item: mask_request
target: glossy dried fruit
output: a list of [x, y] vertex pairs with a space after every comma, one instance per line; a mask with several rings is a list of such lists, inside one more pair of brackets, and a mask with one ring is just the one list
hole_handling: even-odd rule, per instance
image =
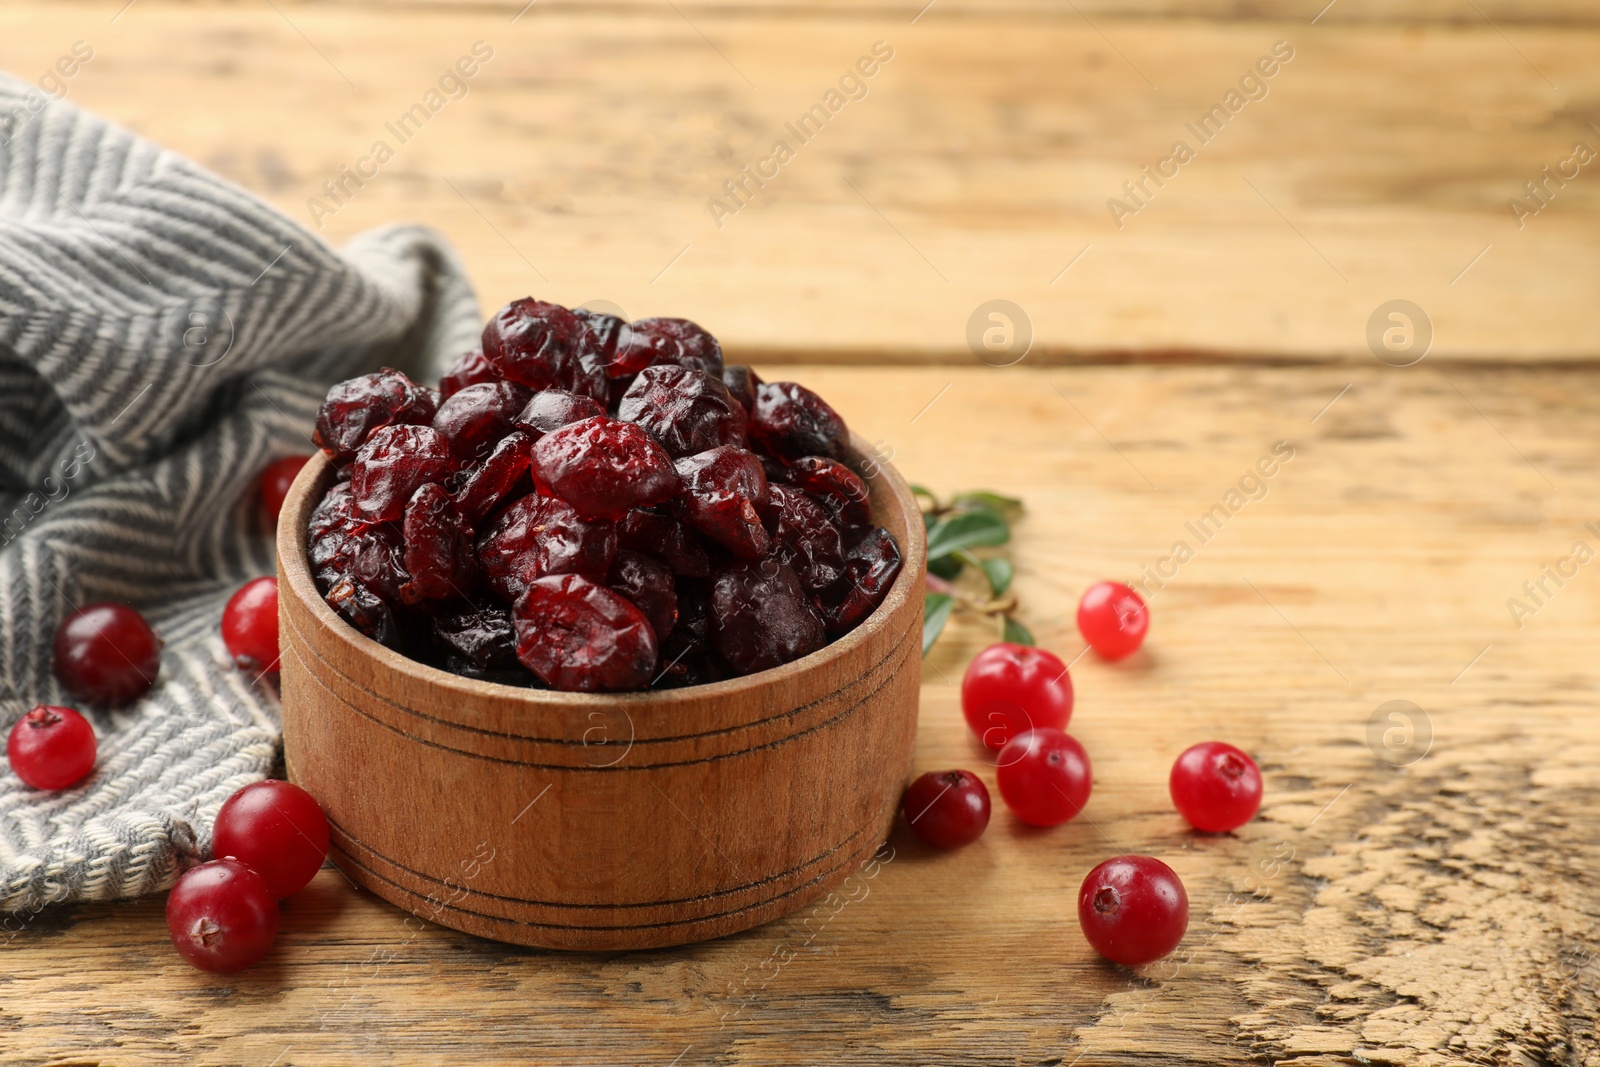
[[648, 510], [634, 509], [618, 521], [618, 547], [649, 554], [665, 562], [675, 575], [704, 578], [710, 575], [710, 559], [704, 542], [699, 534], [671, 516]]
[[741, 558], [756, 559], [766, 555], [772, 538], [761, 522], [760, 509], [768, 503], [769, 487], [760, 460], [748, 450], [734, 446], [723, 446], [677, 460], [676, 467], [683, 489], [674, 502], [674, 508], [696, 529]]
[[516, 418], [517, 425], [535, 442], [547, 434], [568, 425], [605, 414], [605, 408], [592, 397], [558, 389], [549, 389], [534, 395]]
[[404, 373], [388, 368], [342, 382], [331, 388], [319, 411], [312, 441], [341, 464], [352, 460], [374, 432], [387, 426], [428, 424], [436, 413], [437, 401], [432, 392], [415, 384]]
[[860, 527], [871, 523], [870, 494], [864, 481], [840, 461], [822, 456], [806, 456], [795, 461], [789, 466], [786, 481], [809, 494], [828, 509], [834, 520], [846, 527]]
[[702, 371], [720, 378], [723, 366], [723, 359], [720, 345], [710, 333], [689, 320], [674, 318], [650, 318], [632, 322], [622, 331], [617, 343], [615, 357], [608, 371], [612, 378], [634, 375], [651, 366], [668, 363]]
[[429, 483], [418, 490], [407, 505], [403, 524], [404, 565], [411, 579], [399, 589], [400, 600], [407, 604], [467, 597], [477, 582], [477, 566], [471, 534], [453, 499], [439, 483]]
[[530, 393], [524, 387], [508, 382], [492, 382], [467, 386], [442, 403], [431, 424], [447, 438], [457, 464], [466, 465], [487, 456], [499, 441], [516, 428], [513, 421], [530, 401]]
[[465, 523], [475, 531], [501, 502], [532, 491], [532, 482], [527, 476], [531, 460], [532, 443], [526, 434], [518, 432], [507, 435], [481, 463], [461, 473], [454, 497]]
[[643, 688], [651, 682], [659, 648], [648, 620], [640, 610], [621, 595], [577, 575], [562, 575], [533, 580], [513, 610], [520, 662], [554, 688], [567, 691], [622, 691]]
[[470, 385], [495, 382], [501, 380], [493, 366], [484, 355], [480, 346], [464, 353], [440, 379], [441, 401], [447, 400], [457, 392]]
[[893, 536], [881, 527], [873, 526], [860, 531], [846, 543], [844, 573], [836, 584], [821, 595], [820, 604], [830, 635], [839, 636], [855, 628], [882, 603], [901, 568], [901, 557]]
[[812, 455], [836, 458], [842, 456], [849, 434], [844, 421], [825, 401], [804, 386], [791, 382], [764, 383], [758, 389], [748, 428], [750, 439], [773, 456], [787, 460], [793, 460]]
[[764, 383], [752, 368], [746, 365], [728, 365], [723, 368], [721, 377], [730, 394], [743, 408], [747, 415], [754, 409], [757, 390]]
[[633, 508], [660, 504], [672, 498], [678, 490], [678, 477], [670, 457], [648, 432], [630, 423], [604, 417], [596, 417], [563, 427], [543, 437], [534, 445], [531, 469], [539, 492], [568, 501], [584, 518], [619, 519]]
[[801, 490], [785, 485], [770, 485], [769, 502], [762, 512], [765, 523], [772, 535], [774, 555], [794, 568], [804, 587], [813, 592], [819, 592], [837, 582], [844, 570], [843, 545], [840, 532], [822, 506]]
[[616, 553], [608, 583], [609, 588], [625, 597], [645, 614], [659, 643], [671, 633], [677, 620], [677, 599], [673, 574], [666, 564], [644, 553], [623, 549]]
[[386, 427], [375, 431], [356, 455], [351, 474], [352, 502], [355, 516], [369, 522], [385, 522], [401, 519], [407, 503], [418, 488], [429, 482], [443, 482], [455, 467], [449, 442], [443, 434], [429, 426], [402, 425]]
[[826, 642], [825, 627], [792, 568], [773, 559], [733, 563], [717, 568], [711, 591], [711, 640], [718, 655], [739, 673], [747, 674], [778, 666], [820, 649]]
[[430, 634], [434, 646], [448, 656], [459, 657], [481, 671], [522, 670], [516, 651], [515, 633], [510, 611], [505, 607], [495, 606], [464, 611], [439, 613], [430, 620]]
[[356, 579], [346, 574], [338, 576], [336, 581], [330, 584], [325, 594], [326, 602], [342, 617], [360, 632], [386, 646], [393, 647], [398, 643], [400, 633], [394, 613], [388, 602], [378, 596]]
[[479, 538], [476, 551], [488, 586], [506, 603], [514, 602], [532, 581], [548, 575], [579, 574], [602, 583], [609, 573], [618, 542], [614, 523], [584, 520], [569, 504], [559, 499], [531, 494], [512, 503], [489, 526]]
[[638, 374], [618, 405], [617, 418], [640, 426], [649, 431], [674, 458], [683, 457], [725, 445], [744, 446], [746, 438], [746, 413], [719, 378], [677, 365], [650, 366]]
[[573, 312], [581, 327], [576, 358], [572, 366], [570, 388], [572, 392], [592, 398], [604, 406], [609, 406], [609, 369], [615, 360], [618, 339], [626, 324], [616, 316], [577, 307]]
[[484, 355], [503, 379], [537, 390], [569, 387], [583, 326], [572, 312], [560, 306], [528, 297], [513, 302], [500, 310], [484, 329], [482, 343]]

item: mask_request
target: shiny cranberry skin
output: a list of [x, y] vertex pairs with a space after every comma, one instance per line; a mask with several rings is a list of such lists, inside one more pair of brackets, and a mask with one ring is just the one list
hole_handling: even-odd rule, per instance
[[871, 526], [851, 532], [845, 539], [844, 572], [841, 578], [817, 597], [831, 636], [837, 637], [852, 630], [868, 617], [882, 602], [898, 576], [902, 563], [897, 544], [891, 534], [883, 527]]
[[249, 581], [232, 595], [224, 609], [221, 625], [223, 641], [236, 666], [253, 675], [278, 672], [279, 663], [278, 586], [275, 577], [267, 576]]
[[276, 460], [264, 469], [258, 483], [260, 496], [265, 513], [275, 520], [279, 515], [292, 484], [300, 471], [311, 457], [306, 455], [293, 455]]
[[1179, 813], [1196, 829], [1212, 833], [1230, 832], [1250, 822], [1258, 811], [1263, 793], [1263, 784], [1258, 766], [1245, 752], [1224, 742], [1212, 741], [1194, 745], [1181, 754], [1174, 764], [1169, 777], [1169, 792]]
[[676, 468], [683, 490], [674, 503], [674, 508], [690, 525], [740, 558], [757, 560], [767, 554], [772, 539], [762, 522], [760, 511], [769, 501], [768, 483], [759, 459], [752, 452], [729, 444], [677, 460]]
[[785, 472], [785, 482], [806, 492], [825, 506], [836, 521], [847, 528], [865, 526], [871, 522], [869, 489], [859, 475], [837, 460], [821, 456], [807, 456], [794, 461]]
[[939, 848], [952, 849], [969, 844], [980, 837], [990, 821], [991, 803], [987, 788], [979, 778], [964, 769], [925, 773], [912, 782], [904, 794], [901, 811], [911, 829], [923, 842]]
[[989, 646], [974, 657], [963, 678], [961, 691], [963, 711], [969, 725], [990, 750], [1000, 750], [1011, 738], [1027, 730], [1044, 727], [1065, 729], [1073, 708], [1073, 687], [1066, 667], [1056, 655], [1038, 648], [1002, 642]]
[[636, 508], [617, 523], [618, 543], [620, 547], [652, 555], [666, 563], [677, 576], [704, 578], [710, 575], [710, 559], [705, 545], [699, 534], [670, 516]]
[[331, 387], [319, 411], [312, 441], [341, 464], [350, 462], [375, 431], [388, 426], [430, 423], [437, 409], [437, 400], [432, 392], [415, 384], [404, 373], [388, 368], [343, 382]]
[[636, 374], [651, 366], [669, 363], [704, 372], [720, 378], [724, 366], [720, 345], [712, 335], [691, 321], [673, 318], [653, 318], [634, 321], [625, 328], [618, 339], [614, 360], [607, 371], [613, 379]]
[[124, 604], [97, 602], [72, 613], [60, 625], [54, 639], [54, 669], [56, 677], [72, 696], [88, 703], [111, 708], [126, 706], [148, 693], [159, 673], [162, 642], [139, 612]]
[[279, 904], [261, 875], [237, 860], [221, 859], [199, 865], [184, 874], [169, 894], [166, 905], [166, 918], [171, 938], [179, 953], [194, 967], [211, 972], [231, 972], [245, 969], [263, 957], [274, 942], [279, 926]]
[[578, 574], [600, 583], [609, 575], [617, 545], [615, 523], [585, 520], [568, 503], [555, 498], [531, 495], [518, 499], [493, 519], [478, 541], [477, 552], [487, 585], [508, 605], [518, 599], [532, 581], [549, 575]]
[[213, 834], [213, 856], [238, 860], [260, 875], [276, 898], [285, 898], [305, 887], [321, 867], [329, 848], [329, 825], [319, 804], [306, 790], [284, 780], [267, 779], [239, 788], [219, 809]]
[[522, 669], [516, 655], [515, 636], [510, 611], [503, 607], [494, 607], [436, 614], [430, 621], [432, 643], [449, 657], [458, 658], [483, 671]]
[[515, 606], [513, 614], [520, 661], [553, 688], [566, 691], [623, 691], [643, 688], [651, 682], [657, 661], [658, 647], [651, 625], [643, 613], [623, 596], [574, 574], [535, 579]]
[[792, 566], [808, 591], [818, 592], [837, 582], [844, 571], [844, 551], [840, 533], [823, 507], [804, 492], [784, 485], [769, 485], [769, 502], [762, 512], [763, 518], [772, 535], [775, 554]]
[[735, 562], [719, 568], [714, 575], [711, 594], [711, 623], [713, 647], [724, 662], [744, 675], [782, 665], [822, 648], [827, 640], [824, 625], [792, 568], [770, 558], [759, 561]]
[[566, 387], [571, 383], [572, 373], [584, 327], [573, 313], [563, 307], [529, 297], [515, 301], [499, 311], [486, 325], [482, 337], [483, 354], [503, 379], [537, 390]]
[[731, 396], [740, 404], [747, 414], [754, 408], [757, 390], [764, 383], [751, 367], [744, 365], [726, 365], [723, 370], [721, 377]]
[[1143, 599], [1130, 587], [1121, 583], [1105, 581], [1092, 586], [1084, 593], [1077, 612], [1077, 625], [1086, 642], [1100, 655], [1109, 660], [1120, 660], [1132, 654], [1142, 645], [1149, 626], [1149, 612]]
[[609, 366], [614, 360], [620, 338], [627, 325], [623, 320], [611, 314], [582, 307], [571, 309], [581, 326], [579, 346], [580, 354], [594, 357], [595, 362], [602, 367]]
[[404, 425], [385, 428], [375, 431], [358, 453], [352, 468], [352, 503], [356, 517], [370, 523], [400, 520], [410, 497], [423, 485], [430, 482], [443, 482], [456, 467], [450, 443], [443, 434], [429, 426]]
[[467, 386], [442, 403], [432, 422], [432, 426], [446, 437], [459, 464], [467, 464], [485, 458], [500, 440], [515, 429], [513, 420], [523, 409], [531, 397], [527, 389], [509, 382], [493, 382]]
[[1042, 827], [1059, 825], [1075, 817], [1088, 801], [1092, 786], [1092, 773], [1089, 758], [1081, 744], [1059, 729], [1040, 727], [1014, 736], [1000, 751], [997, 761], [997, 783], [1004, 802], [1023, 822]]
[[723, 445], [744, 445], [746, 440], [746, 413], [719, 378], [680, 366], [668, 364], [646, 368], [634, 380], [618, 404], [617, 418], [645, 427], [674, 458], [702, 452]]
[[469, 597], [478, 580], [478, 567], [472, 533], [451, 496], [437, 483], [430, 483], [419, 488], [407, 505], [403, 525], [403, 562], [411, 580], [399, 588], [400, 599], [407, 605]]
[[1136, 966], [1165, 957], [1175, 949], [1186, 932], [1189, 902], [1182, 882], [1171, 868], [1151, 856], [1125, 855], [1111, 858], [1094, 868], [1081, 885], [1078, 903], [1080, 926], [1089, 944], [1103, 957], [1126, 966]]
[[531, 462], [532, 441], [525, 433], [517, 432], [504, 437], [482, 462], [459, 475], [459, 483], [453, 495], [462, 517], [468, 527], [475, 530], [503, 502], [532, 491], [531, 479], [527, 477]]
[[749, 438], [773, 457], [789, 460], [815, 455], [837, 458], [842, 455], [849, 433], [843, 419], [817, 394], [796, 382], [777, 382], [760, 385], [748, 428]]
[[665, 503], [677, 493], [680, 480], [670, 457], [646, 430], [629, 423], [602, 416], [571, 424], [544, 436], [534, 445], [531, 469], [540, 493], [568, 501], [579, 514], [590, 519], [619, 519], [633, 508]]
[[478, 347], [463, 354], [440, 379], [440, 392], [442, 400], [447, 400], [462, 389], [470, 385], [495, 382], [501, 380], [498, 374]]
[[647, 554], [624, 549], [617, 552], [608, 582], [609, 588], [623, 596], [640, 609], [649, 620], [659, 645], [671, 632], [677, 620], [677, 599], [673, 573], [666, 564]]
[[534, 441], [565, 426], [591, 418], [605, 415], [605, 409], [592, 397], [556, 389], [549, 389], [534, 395], [516, 418], [516, 423]]
[[24, 783], [35, 789], [60, 790], [76, 784], [92, 772], [96, 758], [97, 744], [93, 728], [85, 718], [73, 709], [39, 704], [14, 725], [8, 738], [7, 753], [11, 768]]

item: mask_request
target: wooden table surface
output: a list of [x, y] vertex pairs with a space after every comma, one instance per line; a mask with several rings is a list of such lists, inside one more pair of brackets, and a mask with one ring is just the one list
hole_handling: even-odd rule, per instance
[[[9, 937], [0, 966], [0, 1065], [562, 1062], [593, 1064], [1600, 1064], [1600, 803], [1593, 769], [1600, 758], [1600, 581], [1586, 565], [1600, 547], [1600, 387], [1593, 314], [1600, 285], [1600, 173], [1581, 165], [1520, 228], [1507, 202], [1600, 138], [1600, 14], [1587, 0], [1426, 0], [1399, 12], [1375, 0], [1150, 0], [741, 3], [111, 3], [0, 4], [0, 67], [35, 81], [79, 40], [95, 53], [65, 84], [68, 96], [214, 168], [310, 223], [308, 203], [481, 39], [494, 49], [479, 75], [322, 225], [334, 242], [386, 221], [419, 220], [449, 234], [490, 306], [522, 293], [698, 318], [740, 358], [819, 389], [912, 479], [945, 490], [992, 487], [1028, 501], [1015, 545], [1022, 614], [1044, 645], [1076, 657], [1075, 599], [1091, 580], [1159, 572], [1148, 647], [1123, 665], [1078, 659], [1073, 730], [1094, 758], [1096, 791], [1082, 818], [1052, 831], [1026, 830], [1001, 811], [977, 845], [936, 855], [899, 830], [865, 896], [717, 942], [657, 953], [570, 956], [518, 949], [423, 926], [326, 871], [287, 907], [278, 947], [261, 967], [224, 979], [189, 970], [170, 949], [158, 899], [47, 910]], [[1089, 866], [1123, 850], [1163, 856], [1187, 882], [1192, 924], [1178, 956], [1132, 973], [1094, 959], [1075, 926], [1075, 890]], [[1268, 779], [1262, 816], [1232, 836], [1196, 836], [1171, 812], [1164, 779], [1179, 750], [1222, 737], [1255, 753]], [[895, 51], [853, 100], [718, 229], [705, 204], [881, 40]], [[1118, 230], [1105, 207], [1280, 40], [1295, 51], [1255, 99]], [[953, 682], [990, 633], [961, 625], [926, 660], [917, 765], [993, 771], [966, 736]], [[1368, 319], [1395, 298], [1419, 305], [1434, 328], [1426, 359], [1373, 358]], [[1015, 365], [968, 345], [969, 320], [986, 300], [1010, 300], [1032, 324], [1033, 345]], [[1382, 761], [1385, 703], [1414, 703], [1414, 763]], [[1221, 503], [1230, 517], [1203, 540], [1189, 524]], [[1267, 480], [1247, 477], [1275, 447], [1293, 452]]]

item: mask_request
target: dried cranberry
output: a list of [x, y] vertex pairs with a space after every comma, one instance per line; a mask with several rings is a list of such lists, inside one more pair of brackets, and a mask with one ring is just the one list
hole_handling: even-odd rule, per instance
[[395, 425], [424, 425], [431, 421], [436, 411], [437, 403], [433, 393], [413, 383], [404, 373], [388, 368], [342, 382], [331, 388], [319, 411], [312, 440], [340, 464], [351, 460], [376, 430]]
[[840, 524], [849, 527], [865, 526], [871, 522], [870, 493], [864, 481], [840, 461], [821, 456], [807, 456], [794, 461], [788, 471], [787, 482], [803, 490], [824, 505]]
[[529, 402], [530, 394], [525, 388], [508, 382], [493, 382], [467, 386], [442, 403], [432, 422], [432, 427], [446, 436], [458, 464], [467, 464], [485, 457], [499, 441], [514, 430], [513, 420]]
[[383, 523], [360, 527], [347, 542], [345, 555], [339, 569], [355, 578], [378, 595], [391, 602], [401, 599], [401, 590], [411, 579], [404, 565], [403, 532], [399, 524]]
[[481, 346], [464, 353], [440, 379], [440, 392], [443, 400], [447, 400], [457, 392], [470, 385], [495, 382], [501, 380], [493, 366], [484, 355]]
[[714, 576], [711, 597], [712, 642], [718, 655], [734, 669], [745, 674], [775, 667], [816, 651], [826, 643], [825, 625], [814, 609], [793, 569], [773, 559], [732, 563], [719, 568]]
[[394, 647], [398, 642], [399, 630], [395, 616], [389, 604], [356, 579], [346, 575], [328, 589], [324, 597], [329, 605], [358, 631], [386, 646]]
[[531, 582], [543, 576], [576, 573], [602, 583], [608, 575], [616, 549], [616, 533], [614, 523], [585, 521], [565, 500], [529, 494], [508, 506], [479, 538], [477, 549], [479, 561], [490, 588], [505, 601], [514, 602]]
[[783, 485], [770, 485], [769, 504], [761, 511], [773, 538], [774, 553], [794, 568], [804, 587], [813, 592], [825, 589], [840, 578], [844, 566], [841, 534], [822, 506], [801, 490]]
[[429, 482], [442, 482], [452, 471], [454, 464], [449, 443], [443, 434], [429, 426], [402, 425], [382, 428], [373, 433], [357, 454], [352, 470], [353, 509], [358, 517], [370, 522], [393, 521], [402, 517], [407, 502], [417, 489]]
[[670, 318], [650, 318], [633, 322], [622, 331], [617, 343], [615, 358], [609, 369], [610, 377], [615, 378], [636, 374], [650, 366], [669, 363], [703, 371], [717, 377], [721, 375], [723, 360], [720, 345], [710, 333], [689, 320]]
[[535, 579], [513, 609], [519, 660], [553, 688], [566, 691], [618, 691], [642, 688], [650, 683], [657, 660], [657, 643], [649, 621], [641, 611], [622, 596], [581, 576], [571, 574]]
[[601, 416], [571, 424], [544, 436], [534, 445], [532, 471], [539, 492], [566, 500], [585, 518], [619, 519], [631, 509], [662, 503], [672, 498], [678, 490], [678, 477], [670, 457], [648, 432], [633, 424]]
[[672, 571], [663, 563], [647, 554], [623, 549], [616, 553], [608, 583], [612, 590], [624, 596], [644, 613], [650, 622], [658, 643], [670, 634], [677, 620], [677, 599]]
[[466, 597], [476, 582], [477, 568], [470, 532], [454, 501], [440, 484], [430, 483], [418, 489], [407, 505], [403, 526], [404, 564], [411, 580], [399, 590], [400, 599], [407, 604]]
[[605, 414], [604, 408], [592, 397], [557, 389], [549, 389], [534, 395], [515, 420], [533, 442], [561, 427]]
[[674, 458], [690, 455], [724, 445], [745, 445], [746, 414], [719, 378], [680, 366], [668, 364], [650, 367], [640, 372], [619, 403], [617, 417], [648, 429]]
[[531, 461], [532, 444], [527, 435], [519, 432], [506, 436], [480, 464], [465, 471], [453, 496], [463, 518], [469, 527], [476, 529], [502, 501], [519, 494], [514, 491], [521, 485], [524, 492], [531, 491], [531, 482], [525, 478]]
[[663, 560], [676, 575], [704, 578], [710, 575], [710, 560], [700, 535], [668, 515], [635, 508], [618, 522], [619, 547], [649, 554]]
[[351, 488], [347, 481], [333, 485], [313, 511], [308, 523], [308, 556], [314, 569], [320, 569], [346, 557], [349, 539], [365, 525], [354, 517]]
[[723, 446], [677, 460], [676, 467], [683, 489], [673, 505], [691, 525], [738, 556], [748, 559], [756, 559], [766, 555], [772, 540], [761, 521], [759, 509], [768, 503], [768, 484], [759, 459], [748, 450], [734, 446]]
[[763, 383], [754, 370], [746, 365], [728, 365], [723, 368], [721, 377], [731, 396], [741, 404], [747, 414], [754, 409], [757, 390]]
[[578, 307], [572, 311], [582, 327], [577, 352], [571, 375], [571, 390], [575, 393], [591, 397], [603, 405], [609, 401], [609, 369], [614, 362], [619, 337], [626, 324], [615, 316]]
[[811, 454], [837, 458], [842, 455], [848, 438], [848, 429], [840, 416], [816, 394], [802, 385], [790, 381], [762, 384], [757, 391], [755, 405], [750, 416], [749, 435], [756, 444], [774, 456], [792, 461]]
[[505, 607], [495, 607], [437, 614], [430, 621], [431, 635], [434, 645], [449, 656], [461, 657], [479, 669], [487, 671], [521, 669], [516, 653], [515, 635], [510, 612]]
[[709, 583], [697, 580], [680, 580], [677, 589], [678, 620], [672, 631], [661, 644], [660, 663], [654, 685], [659, 688], [676, 688], [722, 680], [728, 673], [711, 650], [710, 594]]
[[872, 526], [858, 532], [846, 546], [844, 574], [836, 584], [820, 596], [820, 604], [831, 635], [838, 636], [855, 628], [882, 602], [901, 569], [901, 557], [893, 536], [884, 528]]
[[569, 385], [583, 327], [575, 316], [565, 308], [529, 297], [515, 301], [499, 311], [483, 330], [482, 344], [484, 355], [504, 379], [538, 390]]

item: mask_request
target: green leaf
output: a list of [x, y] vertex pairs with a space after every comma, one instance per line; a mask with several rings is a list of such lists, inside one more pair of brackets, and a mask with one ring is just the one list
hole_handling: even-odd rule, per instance
[[1003, 640], [1012, 643], [1031, 646], [1036, 643], [1030, 631], [1012, 616], [1004, 615]]
[[955, 603], [954, 597], [946, 594], [930, 593], [925, 595], [925, 616], [923, 632], [922, 653], [926, 655], [938, 638], [949, 618]]
[[929, 572], [947, 581], [955, 579], [963, 569], [963, 560], [955, 556], [948, 556], [930, 560], [928, 566]]
[[960, 494], [951, 501], [951, 508], [963, 510], [979, 509], [992, 511], [1003, 515], [1007, 513], [1021, 511], [1024, 503], [1018, 498], [1009, 497], [989, 491], [973, 491]]
[[991, 511], [983, 510], [958, 514], [942, 520], [930, 529], [928, 535], [928, 558], [932, 560], [955, 553], [960, 550], [980, 546], [993, 546], [1006, 543], [1010, 537], [1010, 528], [1002, 517]]
[[937, 509], [939, 505], [939, 500], [937, 496], [931, 489], [916, 483], [911, 483], [909, 487], [914, 496], [926, 498], [931, 501], [934, 508]]
[[1014, 574], [1014, 568], [1010, 560], [1002, 558], [982, 559], [980, 565], [988, 581], [992, 597], [1002, 597], [1010, 587]]

